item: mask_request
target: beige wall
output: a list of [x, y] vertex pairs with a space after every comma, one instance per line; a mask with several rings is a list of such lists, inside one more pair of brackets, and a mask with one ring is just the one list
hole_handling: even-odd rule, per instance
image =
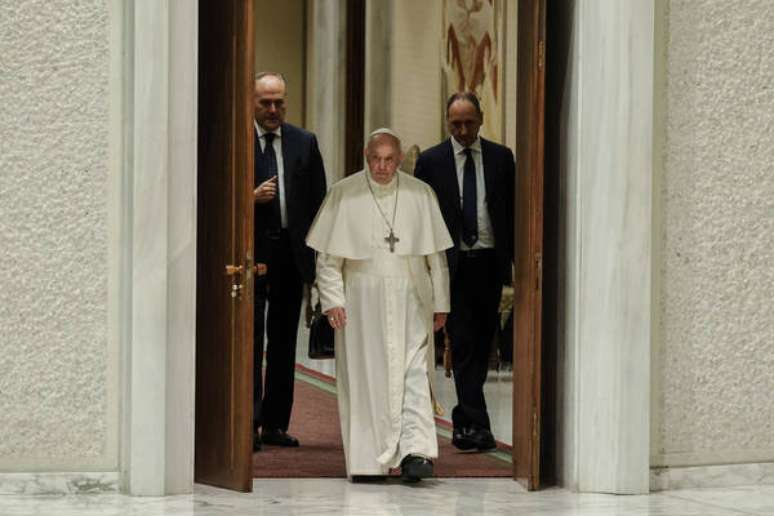
[[282, 72], [288, 80], [287, 121], [293, 125], [304, 126], [306, 51], [305, 0], [256, 0], [255, 5], [255, 72], [267, 70]]
[[441, 13], [440, 2], [417, 2], [413, 0], [396, 0], [393, 4], [393, 19], [391, 63], [391, 97], [388, 101], [391, 108], [391, 126], [402, 136], [405, 148], [415, 144], [423, 150], [437, 143], [441, 136], [441, 122], [442, 110], [440, 64]]
[[653, 361], [653, 416], [651, 462], [655, 467], [774, 461], [774, 271], [774, 76], [774, 2], [763, 1], [674, 0], [660, 3], [657, 24], [661, 53], [657, 60], [658, 84], [656, 168], [656, 260], [654, 300], [659, 306], [654, 326]]
[[0, 38], [3, 74], [0, 83], [0, 318], [0, 471], [55, 471], [116, 470], [118, 466], [118, 349], [109, 334], [109, 180], [111, 20], [108, 0], [63, 1], [33, 0], [26, 2], [5, 2], [0, 19]]

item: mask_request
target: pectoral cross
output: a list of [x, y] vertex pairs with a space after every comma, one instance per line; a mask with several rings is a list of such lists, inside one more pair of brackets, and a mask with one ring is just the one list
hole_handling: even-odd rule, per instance
[[400, 241], [400, 239], [396, 237], [393, 231], [391, 229], [389, 236], [385, 237], [384, 240], [389, 243], [391, 253], [394, 253], [395, 243]]

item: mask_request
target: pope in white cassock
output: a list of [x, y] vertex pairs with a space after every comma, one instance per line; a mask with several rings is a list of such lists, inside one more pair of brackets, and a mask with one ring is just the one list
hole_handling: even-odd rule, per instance
[[433, 191], [426, 183], [398, 170], [402, 155], [399, 137], [390, 129], [378, 129], [369, 136], [365, 149], [366, 169], [341, 180], [330, 189], [307, 236], [307, 244], [317, 251], [317, 281], [322, 308], [335, 332], [335, 349], [339, 408], [348, 477], [384, 476], [400, 465], [402, 480], [414, 482], [433, 474], [433, 460], [438, 454], [428, 366], [434, 363], [432, 333], [444, 325], [450, 306], [448, 270], [444, 251], [453, 245]]

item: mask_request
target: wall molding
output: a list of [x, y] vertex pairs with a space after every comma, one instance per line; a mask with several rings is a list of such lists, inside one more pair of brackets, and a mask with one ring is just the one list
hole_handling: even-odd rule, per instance
[[728, 487], [746, 485], [774, 485], [774, 462], [735, 464], [679, 467], [660, 467], [652, 468], [650, 474], [650, 491], [658, 491], [680, 489]]
[[684, 452], [672, 452], [652, 453], [650, 461], [651, 468], [677, 468], [721, 465], [767, 463], [774, 462], [774, 450], [768, 448], [754, 449], [701, 449]]
[[119, 472], [42, 472], [40, 473], [0, 473], [0, 495], [59, 495], [82, 494], [115, 493], [119, 491]]

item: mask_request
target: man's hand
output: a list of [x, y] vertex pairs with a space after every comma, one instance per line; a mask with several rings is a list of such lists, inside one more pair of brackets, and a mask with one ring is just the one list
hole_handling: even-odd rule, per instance
[[448, 313], [434, 313], [434, 320], [433, 329], [435, 333], [445, 326], [447, 318]]
[[334, 307], [325, 312], [328, 319], [328, 321], [332, 328], [337, 329], [342, 328], [346, 325], [347, 319], [346, 312], [343, 307]]
[[257, 204], [264, 204], [270, 202], [277, 196], [277, 177], [276, 175], [262, 183], [258, 187], [254, 189], [254, 199]]

